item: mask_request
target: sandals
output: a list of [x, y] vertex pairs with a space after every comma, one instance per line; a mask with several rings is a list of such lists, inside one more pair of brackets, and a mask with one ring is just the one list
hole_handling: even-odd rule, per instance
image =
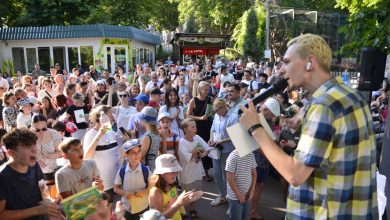
[[204, 176], [203, 175], [203, 180], [208, 181], [206, 182], [211, 182], [212, 180], [212, 178], [208, 175]]
[[194, 210], [190, 210], [190, 213], [191, 219], [196, 220], [194, 219], [199, 219], [199, 217], [197, 213], [198, 212]]

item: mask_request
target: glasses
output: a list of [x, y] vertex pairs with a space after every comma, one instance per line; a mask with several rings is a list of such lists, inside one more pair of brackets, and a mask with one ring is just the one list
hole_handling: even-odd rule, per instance
[[47, 128], [44, 128], [40, 129], [35, 129], [35, 132], [40, 132], [43, 131], [41, 132], [47, 131]]
[[126, 94], [121, 94], [117, 96], [121, 97], [119, 98], [125, 98], [129, 96]]

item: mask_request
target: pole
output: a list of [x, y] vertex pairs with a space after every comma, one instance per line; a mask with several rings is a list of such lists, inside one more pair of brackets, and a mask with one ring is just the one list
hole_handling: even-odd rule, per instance
[[266, 0], [266, 49], [269, 50], [269, 34], [270, 18], [270, 9], [269, 5], [270, 1], [269, 3], [270, 0]]

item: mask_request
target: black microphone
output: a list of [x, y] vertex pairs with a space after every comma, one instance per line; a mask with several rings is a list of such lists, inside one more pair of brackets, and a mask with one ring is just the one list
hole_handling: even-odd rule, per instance
[[[258, 95], [252, 99], [253, 103], [255, 106], [259, 103], [263, 101], [272, 95], [281, 91], [285, 89], [288, 85], [288, 79], [281, 78], [268, 88], [262, 93]], [[239, 108], [238, 114], [241, 114], [242, 112], [241, 108], [240, 110]], [[247, 103], [245, 106], [247, 108], [249, 107]]]

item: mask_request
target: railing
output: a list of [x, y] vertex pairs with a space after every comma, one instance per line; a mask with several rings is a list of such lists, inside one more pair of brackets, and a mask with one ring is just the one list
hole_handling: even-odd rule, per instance
[[[349, 75], [350, 82], [353, 88], [357, 88], [359, 83], [360, 73], [361, 72], [353, 71], [348, 71]], [[343, 70], [331, 70], [331, 72], [332, 76], [337, 77], [335, 76], [339, 76], [341, 77], [343, 72], [345, 71]]]

